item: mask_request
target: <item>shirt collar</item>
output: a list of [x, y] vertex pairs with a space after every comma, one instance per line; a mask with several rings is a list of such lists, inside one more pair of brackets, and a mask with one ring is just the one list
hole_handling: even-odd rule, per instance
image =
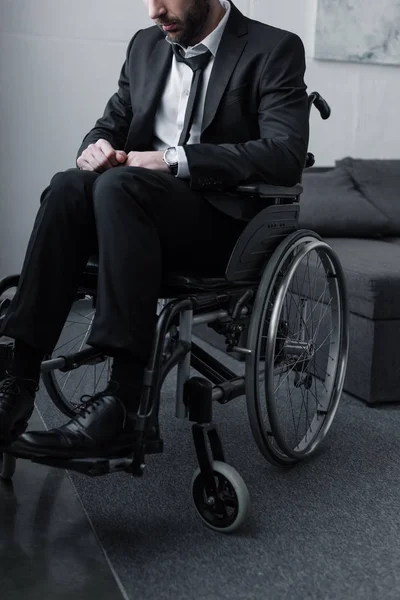
[[[224, 16], [216, 28], [205, 38], [200, 42], [194, 46], [189, 46], [185, 48], [176, 43], [175, 44], [181, 47], [184, 53], [186, 59], [202, 53], [206, 51], [206, 49], [210, 50], [213, 56], [215, 57], [223, 34], [231, 11], [231, 3], [227, 0], [219, 0], [221, 5], [225, 10], [225, 14]], [[166, 35], [166, 41], [172, 45], [175, 42], [171, 42]]]

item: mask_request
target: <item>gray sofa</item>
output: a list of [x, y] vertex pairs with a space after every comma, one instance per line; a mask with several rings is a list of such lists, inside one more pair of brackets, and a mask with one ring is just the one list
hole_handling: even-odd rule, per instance
[[306, 172], [303, 180], [304, 192], [301, 198], [300, 227], [309, 228], [321, 234], [338, 255], [346, 276], [350, 313], [350, 348], [347, 374], [344, 387], [346, 391], [370, 404], [376, 404], [400, 401], [400, 354], [397, 350], [397, 342], [400, 338], [400, 160], [367, 160], [347, 158], [336, 162], [336, 167], [325, 172]]
[[[312, 230], [320, 234], [338, 254], [346, 276], [350, 313], [350, 346], [348, 366], [344, 390], [370, 404], [377, 404], [400, 401], [400, 354], [397, 350], [397, 342], [400, 338], [400, 160], [366, 160], [346, 158], [337, 162], [335, 167], [330, 169], [312, 169], [305, 173], [303, 180], [304, 191], [301, 198], [299, 227]], [[221, 348], [222, 339], [209, 329], [202, 327], [198, 335]]]

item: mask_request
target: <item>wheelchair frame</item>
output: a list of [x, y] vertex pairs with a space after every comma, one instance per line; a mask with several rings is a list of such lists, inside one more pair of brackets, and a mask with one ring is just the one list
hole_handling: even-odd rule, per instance
[[[287, 234], [295, 231], [299, 209], [298, 201], [303, 187], [298, 185], [292, 188], [268, 187], [270, 204], [249, 223], [236, 244], [225, 273], [225, 277], [200, 279], [172, 274], [165, 282], [159, 298], [168, 299], [160, 314], [155, 329], [152, 350], [144, 375], [141, 400], [136, 423], [132, 462], [129, 467], [125, 459], [110, 461], [108, 465], [103, 459], [69, 459], [33, 458], [35, 462], [76, 470], [91, 476], [100, 475], [122, 469], [141, 477], [145, 468], [145, 455], [162, 452], [163, 444], [159, 437], [158, 418], [161, 388], [168, 373], [177, 365], [176, 417], [194, 422], [193, 433], [197, 455], [204, 472], [211, 473], [211, 465], [206, 448], [206, 435], [212, 446], [213, 460], [225, 462], [216, 427], [212, 422], [212, 404], [216, 401], [223, 404], [245, 394], [245, 377], [239, 377], [214, 357], [192, 341], [192, 330], [195, 325], [225, 321], [225, 331], [228, 352], [249, 354], [251, 350], [238, 346], [244, 327], [238, 320], [247, 314], [244, 304], [255, 296], [266, 258], [272, 255], [280, 241], [286, 238]], [[63, 372], [71, 371], [81, 366], [105, 361], [105, 354], [92, 348], [88, 348], [67, 356], [45, 360], [41, 366], [42, 373], [46, 374], [57, 369]], [[95, 269], [91, 268], [84, 276], [78, 293], [95, 296]], [[178, 331], [176, 339], [171, 340], [175, 347], [167, 360], [163, 362], [163, 352], [166, 338], [172, 326]], [[190, 378], [191, 366], [207, 379]], [[75, 413], [58, 406], [65, 413], [72, 417]], [[153, 430], [153, 439], [148, 439], [147, 432]], [[248, 277], [242, 280], [243, 273]]]
[[[77, 471], [90, 476], [97, 476], [123, 470], [135, 476], [142, 476], [145, 468], [145, 455], [163, 452], [158, 423], [161, 388], [168, 373], [177, 365], [176, 418], [191, 420], [194, 443], [200, 468], [192, 484], [195, 489], [200, 476], [203, 486], [207, 491], [207, 501], [221, 503], [215, 481], [215, 465], [219, 465], [219, 470], [228, 482], [232, 480], [232, 474], [226, 467], [222, 444], [212, 417], [212, 402], [225, 404], [246, 393], [246, 377], [237, 375], [192, 340], [192, 327], [202, 324], [216, 324], [220, 333], [225, 336], [227, 351], [250, 357], [254, 349], [241, 345], [246, 333], [243, 320], [249, 317], [249, 306], [255, 298], [268, 260], [280, 253], [284, 242], [289, 248], [292, 239], [314, 239], [315, 245], [328, 248], [317, 235], [311, 232], [298, 232], [299, 199], [302, 192], [301, 184], [291, 188], [258, 184], [238, 186], [236, 193], [265, 200], [265, 208], [250, 221], [237, 242], [223, 277], [202, 279], [180, 275], [168, 275], [159, 297], [165, 301], [156, 325], [151, 355], [144, 375], [142, 395], [136, 421], [132, 452], [129, 456], [119, 454], [83, 459], [64, 459], [41, 456], [25, 456], [18, 454], [4, 456], [0, 477], [12, 476], [15, 466], [15, 457], [28, 458], [34, 462]], [[56, 369], [65, 372], [74, 370], [83, 365], [92, 365], [105, 361], [105, 355], [92, 347], [69, 355], [46, 359], [41, 366], [42, 376], [49, 392], [50, 376]], [[337, 396], [326, 431], [332, 422], [343, 386], [348, 351], [347, 312], [347, 300], [344, 292], [340, 308], [344, 319], [338, 379], [335, 392]], [[88, 263], [78, 294], [96, 296], [96, 266]], [[290, 466], [303, 456], [293, 453], [281, 458], [265, 449], [260, 448], [269, 461], [282, 466]], [[330, 116], [330, 107], [316, 91], [309, 96], [309, 109], [314, 103], [324, 120]], [[245, 505], [249, 503], [240, 477], [237, 473], [233, 477], [235, 493]], [[9, 288], [18, 286], [19, 275], [14, 275], [0, 280], [0, 296]], [[226, 531], [234, 530], [247, 511], [240, 512], [236, 506], [235, 520], [222, 528]], [[304, 343], [291, 341], [291, 351], [300, 355], [304, 352]], [[75, 412], [62, 404], [51, 394], [53, 401], [66, 415], [73, 416]], [[339, 278], [343, 291], [345, 284], [340, 267], [337, 262], [335, 276]], [[308, 152], [306, 168], [314, 164], [314, 156]], [[203, 377], [189, 377], [191, 366]], [[6, 300], [0, 303], [0, 317], [8, 305]], [[222, 530], [208, 521], [210, 527]]]

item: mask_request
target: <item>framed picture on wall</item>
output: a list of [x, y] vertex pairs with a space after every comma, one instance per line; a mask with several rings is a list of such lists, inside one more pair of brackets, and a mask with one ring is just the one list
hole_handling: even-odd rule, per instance
[[318, 0], [318, 7], [315, 42], [315, 58], [322, 60], [332, 60], [352, 62], [373, 63], [392, 65], [400, 65], [400, 0]]

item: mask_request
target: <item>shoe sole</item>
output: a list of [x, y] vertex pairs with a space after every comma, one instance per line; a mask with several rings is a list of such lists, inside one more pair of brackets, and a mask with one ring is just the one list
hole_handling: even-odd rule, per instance
[[9, 449], [8, 453], [16, 457], [33, 460], [38, 459], [46, 459], [62, 461], [80, 460], [89, 459], [115, 459], [127, 457], [132, 453], [133, 448], [131, 444], [130, 446], [115, 450], [114, 448], [108, 451], [100, 452], [102, 451], [91, 451], [93, 452], [86, 451], [76, 452], [73, 456], [55, 452], [54, 450], [48, 450], [48, 451], [32, 449], [20, 449], [13, 446]]
[[55, 448], [49, 449], [44, 449], [36, 448], [33, 446], [29, 448], [13, 448], [11, 454], [12, 454], [21, 458], [36, 459], [43, 459], [47, 458], [61, 461], [89, 459], [110, 459], [127, 457], [133, 453], [134, 447], [134, 441], [132, 437], [132, 440], [112, 446], [110, 448], [102, 450], [98, 449], [82, 449], [71, 454], [66, 454], [65, 449], [59, 449]]

